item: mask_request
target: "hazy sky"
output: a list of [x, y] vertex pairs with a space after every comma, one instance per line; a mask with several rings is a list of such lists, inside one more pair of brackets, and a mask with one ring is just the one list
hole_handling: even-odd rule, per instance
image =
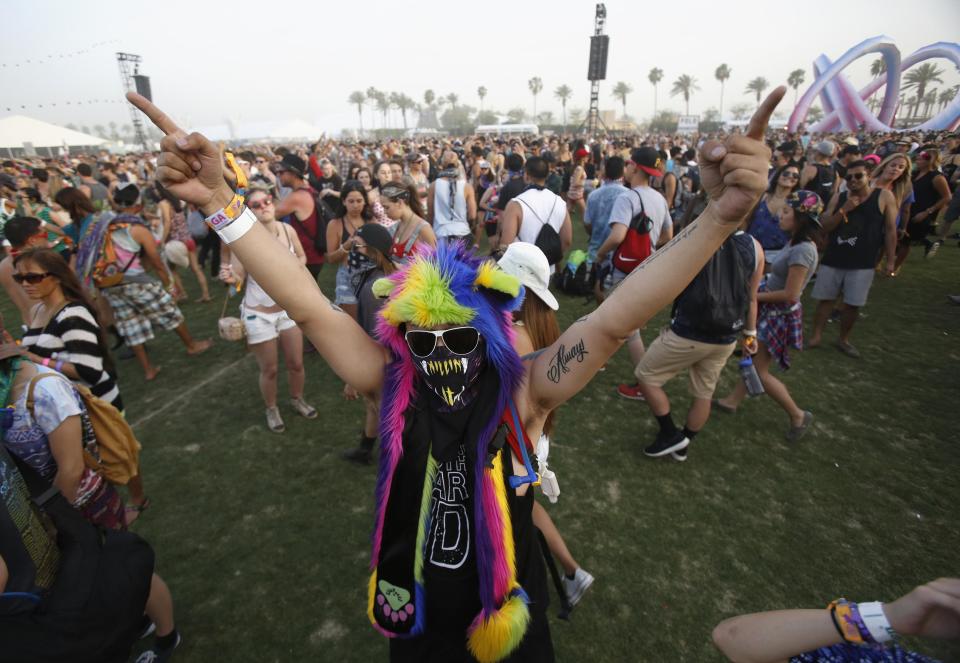
[[[4, 0], [3, 37], [0, 50], [0, 116], [19, 113], [62, 124], [129, 124], [114, 53], [120, 49], [143, 56], [142, 72], [151, 77], [154, 101], [184, 123], [194, 125], [304, 119], [330, 131], [357, 125], [356, 109], [346, 101], [351, 91], [373, 87], [404, 92], [419, 101], [428, 87], [440, 94], [457, 93], [461, 103], [479, 106], [476, 90], [481, 84], [489, 90], [484, 106], [501, 111], [518, 106], [533, 109], [527, 79], [539, 75], [545, 84], [536, 108], [561, 113], [552, 91], [564, 82], [575, 90], [567, 108], [586, 108], [590, 97], [586, 69], [595, 5], [591, 0], [534, 2], [496, 0], [401, 3], [396, 1], [314, 2], [135, 0], [118, 1]], [[701, 89], [691, 98], [691, 114], [719, 105], [720, 87], [712, 72], [723, 62], [733, 68], [725, 93], [724, 108], [752, 100], [743, 91], [748, 80], [759, 75], [779, 85], [794, 68], [805, 68], [809, 85], [812, 60], [822, 52], [833, 60], [864, 38], [885, 34], [895, 40], [903, 56], [936, 41], [960, 41], [960, 0], [918, 0], [880, 4], [874, 0], [805, 0], [798, 2], [747, 0], [682, 0], [650, 2], [610, 0], [606, 3], [610, 53], [606, 79], [601, 86], [601, 109], [620, 109], [610, 92], [617, 81], [626, 81], [635, 91], [628, 97], [627, 112], [638, 118], [651, 115], [654, 95], [646, 74], [654, 66], [664, 69], [658, 105], [683, 110], [682, 98], [668, 96], [672, 81], [680, 74], [695, 76]], [[869, 54], [846, 71], [857, 87], [868, 81]], [[960, 77], [947, 61], [936, 61], [947, 72], [943, 85], [957, 85]], [[367, 108], [363, 121], [368, 128], [373, 117]], [[84, 55], [58, 56], [86, 49]]]

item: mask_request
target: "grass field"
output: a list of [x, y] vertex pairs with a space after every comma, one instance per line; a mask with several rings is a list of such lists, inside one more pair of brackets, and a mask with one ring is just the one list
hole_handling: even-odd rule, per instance
[[[818, 607], [841, 595], [857, 600], [892, 599], [927, 579], [960, 574], [960, 451], [954, 418], [960, 402], [960, 307], [949, 304], [944, 294], [960, 292], [960, 252], [952, 242], [931, 262], [916, 251], [897, 279], [878, 280], [853, 339], [865, 357], [853, 361], [831, 348], [837, 326], [827, 328], [825, 348], [798, 354], [785, 381], [800, 406], [815, 413], [814, 429], [795, 447], [783, 441], [787, 417], [769, 398], [747, 402], [735, 417], [716, 413], [691, 448], [688, 463], [644, 458], [640, 450], [655, 434], [655, 422], [644, 404], [621, 400], [613, 390], [632, 375], [625, 350], [583, 392], [561, 409], [551, 460], [563, 488], [559, 504], [547, 506], [577, 559], [597, 579], [568, 622], [552, 621], [559, 661], [719, 661], [709, 633], [722, 618], [745, 612], [786, 607]], [[170, 584], [184, 641], [176, 661], [386, 661], [387, 644], [366, 622], [365, 599], [375, 468], [357, 468], [337, 458], [341, 450], [356, 443], [363, 416], [362, 404], [341, 399], [341, 383], [315, 354], [307, 357], [307, 397], [322, 413], [314, 422], [298, 418], [281, 398], [287, 433], [277, 436], [266, 429], [254, 362], [242, 345], [219, 341], [203, 358], [188, 359], [173, 334], [163, 334], [148, 347], [164, 371], [149, 385], [133, 361], [119, 362], [126, 411], [143, 444], [144, 477], [153, 506], [134, 527], [156, 547], [159, 571]], [[199, 337], [215, 336], [219, 304], [184, 306], [190, 328]], [[590, 310], [582, 301], [560, 296], [562, 327]], [[689, 402], [684, 379], [667, 385], [679, 423]], [[960, 661], [960, 648], [928, 642], [917, 647], [944, 660]], [[662, 312], [643, 333], [649, 343], [666, 319]], [[732, 361], [718, 390], [725, 393], [736, 377]], [[333, 270], [324, 270], [320, 284], [332, 294]]]

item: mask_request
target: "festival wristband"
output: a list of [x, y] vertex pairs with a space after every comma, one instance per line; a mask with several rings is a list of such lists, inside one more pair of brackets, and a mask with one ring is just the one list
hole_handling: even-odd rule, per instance
[[861, 634], [853, 614], [853, 610], [851, 604], [844, 599], [840, 598], [830, 603], [828, 607], [835, 627], [843, 639], [847, 642], [853, 644], [865, 644], [865, 640]]
[[54, 368], [57, 372], [62, 372], [62, 368], [64, 364], [64, 361], [60, 360], [58, 360], [55, 365]]
[[886, 616], [881, 602], [859, 603], [858, 608], [860, 616], [865, 627], [871, 638], [877, 643], [882, 644], [890, 641], [898, 635], [891, 626]]
[[47, 367], [49, 367], [50, 363], [50, 359], [48, 358], [43, 358], [40, 363], [44, 366]]
[[744, 336], [751, 337], [755, 337], [757, 336], [757, 332], [754, 328], [754, 330], [743, 330], [742, 333]]
[[205, 218], [207, 225], [218, 233], [239, 218], [245, 209], [245, 197], [239, 194], [234, 194], [229, 203], [222, 209]]
[[[228, 244], [232, 243], [247, 233], [257, 222], [257, 220], [252, 211], [244, 207], [241, 213], [233, 220], [225, 221], [224, 209], [207, 218], [208, 225], [215, 230], [222, 240]], [[216, 218], [223, 216], [224, 219]]]

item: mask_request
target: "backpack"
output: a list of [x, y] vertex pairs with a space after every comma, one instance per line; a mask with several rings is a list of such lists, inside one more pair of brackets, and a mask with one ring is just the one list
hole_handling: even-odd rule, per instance
[[315, 250], [322, 256], [327, 252], [326, 232], [328, 223], [337, 216], [333, 209], [320, 197], [319, 193], [310, 186], [301, 188], [309, 191], [313, 198], [315, 206], [316, 218], [316, 232], [313, 236], [293, 212], [289, 217], [292, 223], [310, 239]]
[[104, 213], [95, 222], [91, 223], [79, 244], [77, 253], [76, 268], [82, 282], [88, 289], [113, 287], [122, 283], [124, 275], [137, 257], [135, 253], [125, 265], [119, 264], [113, 238], [114, 231], [130, 227], [135, 224], [146, 225], [144, 220], [134, 215], [114, 215], [110, 213]]
[[565, 293], [576, 296], [584, 296], [592, 294], [593, 288], [591, 281], [591, 271], [588, 267], [586, 252], [580, 249], [571, 252], [565, 265], [561, 272], [555, 276], [554, 283], [556, 288]]
[[[84, 386], [69, 382], [80, 395], [90, 420], [99, 450], [99, 459], [85, 447], [83, 453], [85, 465], [102, 476], [111, 483], [125, 485], [132, 478], [139, 474], [139, 454], [141, 447], [128, 423], [113, 405], [95, 396]], [[33, 377], [28, 386], [26, 406], [31, 415], [36, 419], [34, 412], [34, 393], [36, 382], [47, 377], [56, 377], [67, 381], [67, 378], [55, 373], [42, 373]]]
[[704, 336], [717, 338], [735, 335], [744, 327], [750, 301], [749, 284], [752, 269], [748, 269], [741, 254], [746, 250], [737, 245], [742, 241], [738, 237], [749, 238], [755, 268], [756, 254], [752, 237], [744, 233], [739, 233], [726, 240], [674, 302], [671, 318], [678, 319], [683, 325]]
[[812, 164], [816, 169], [816, 175], [808, 183], [808, 187], [820, 196], [822, 201], [829, 201], [832, 195], [834, 182], [835, 182], [837, 175], [835, 164]]
[[546, 222], [538, 216], [529, 203], [518, 197], [516, 198], [517, 202], [522, 203], [542, 225], [538, 233], [534, 243], [545, 255], [550, 265], [554, 265], [560, 262], [563, 258], [563, 254], [561, 242], [557, 231], [548, 223], [560, 198], [554, 194], [555, 197], [553, 206], [547, 216]]
[[645, 212], [642, 197], [636, 190], [631, 190], [640, 200], [640, 212], [632, 218], [627, 230], [627, 234], [624, 239], [614, 252], [612, 259], [614, 267], [625, 274], [629, 274], [652, 253], [652, 245], [650, 236], [653, 226], [653, 221]]

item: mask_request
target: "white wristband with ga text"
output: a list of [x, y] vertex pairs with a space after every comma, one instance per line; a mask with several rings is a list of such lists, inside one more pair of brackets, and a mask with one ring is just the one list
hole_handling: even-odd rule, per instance
[[212, 215], [206, 219], [209, 226], [213, 228], [224, 242], [229, 244], [235, 241], [247, 233], [258, 221], [252, 211], [248, 208], [244, 208], [240, 215], [231, 221], [227, 219], [222, 210]]
[[865, 626], [874, 640], [878, 643], [887, 643], [897, 635], [891, 626], [883, 610], [883, 603], [879, 602], [858, 603], [858, 610]]

